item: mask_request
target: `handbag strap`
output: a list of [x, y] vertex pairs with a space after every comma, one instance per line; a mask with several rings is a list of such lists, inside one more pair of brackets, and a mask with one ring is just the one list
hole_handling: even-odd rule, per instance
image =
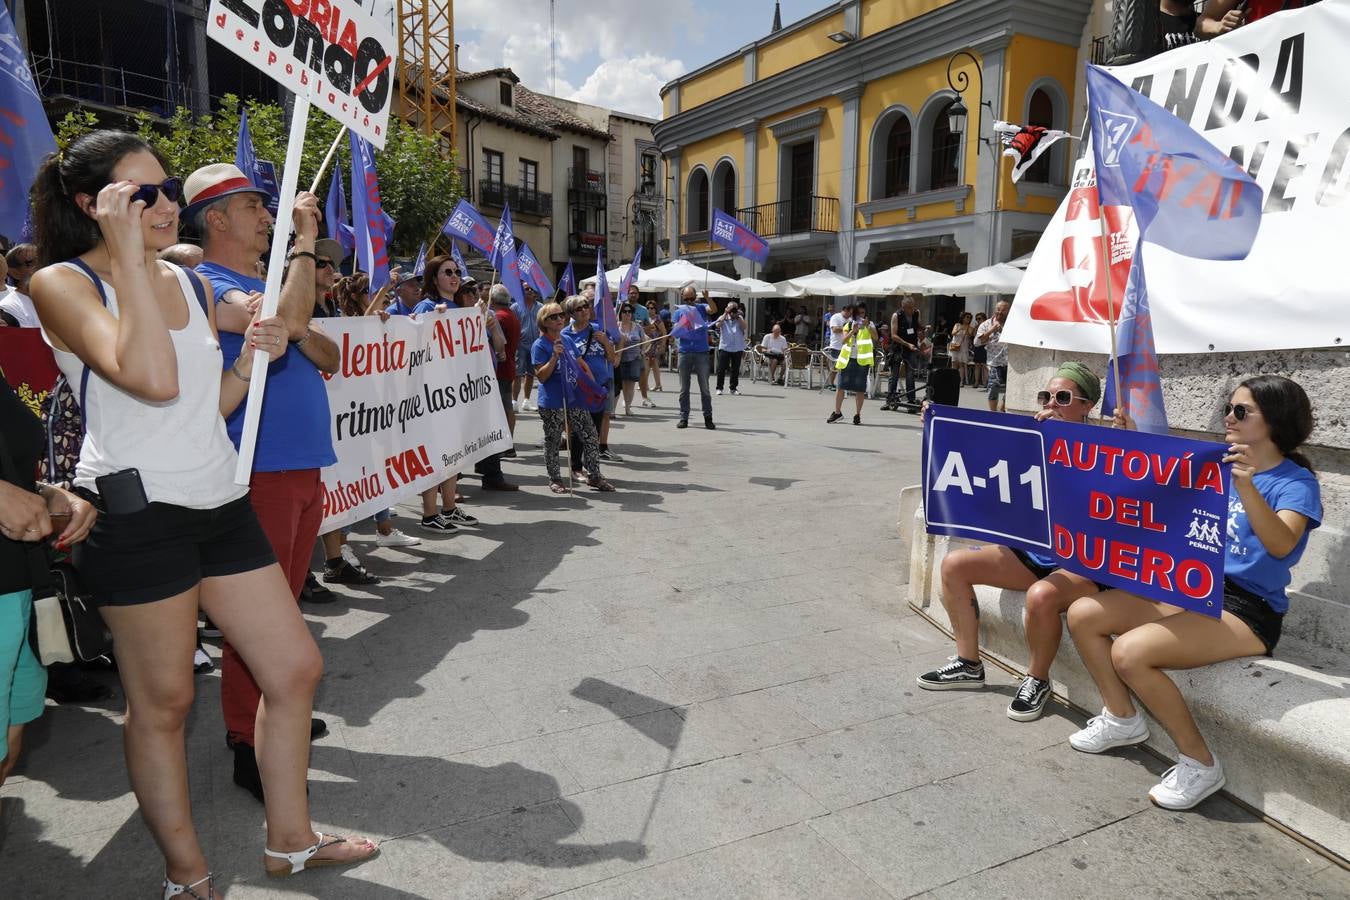
[[[88, 277], [97, 289], [102, 305], [106, 308], [108, 304], [108, 300], [102, 280], [84, 260], [77, 257], [67, 261]], [[85, 413], [88, 384], [91, 371], [87, 364], [82, 366], [79, 391], [79, 403], [82, 428], [85, 427]]]

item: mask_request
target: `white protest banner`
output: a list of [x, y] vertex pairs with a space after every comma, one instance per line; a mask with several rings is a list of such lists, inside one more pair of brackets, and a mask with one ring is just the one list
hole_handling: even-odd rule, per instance
[[[1350, 233], [1350, 104], [1346, 104], [1341, 68], [1350, 51], [1350, 0], [1326, 0], [1313, 6], [1270, 16], [1213, 41], [1180, 48], [1137, 64], [1110, 70], [1117, 78], [1165, 107], [1248, 170], [1265, 194], [1261, 226], [1251, 253], [1243, 260], [1218, 261], [1189, 258], [1151, 244], [1147, 253], [1147, 279], [1154, 337], [1159, 353], [1232, 352], [1343, 345], [1350, 341], [1350, 281], [1343, 272], [1345, 235]], [[1070, 192], [1045, 231], [1018, 292], [1003, 339], [1018, 345], [1105, 354], [1109, 346], [1106, 281], [1102, 272], [1101, 232], [1090, 148], [1076, 166]], [[1207, 184], [1180, 166], [1166, 188], [1184, 203], [1211, 202]], [[1119, 305], [1133, 247], [1112, 247], [1114, 297]], [[1109, 207], [1108, 218], [1130, 213]], [[1193, 240], [1203, 242], [1207, 236], [1199, 230]]]
[[397, 46], [388, 24], [375, 16], [368, 3], [365, 8], [355, 0], [211, 0], [206, 34], [296, 95], [302, 97], [379, 148], [384, 148], [392, 104]]
[[394, 316], [384, 323], [376, 317], [326, 319], [323, 327], [342, 352], [338, 373], [327, 377], [332, 439], [338, 462], [322, 470], [324, 514], [321, 534], [344, 527], [440, 484], [445, 479], [489, 455], [510, 449], [512, 443], [495, 374], [493, 355], [480, 312], [474, 307], [415, 317]]

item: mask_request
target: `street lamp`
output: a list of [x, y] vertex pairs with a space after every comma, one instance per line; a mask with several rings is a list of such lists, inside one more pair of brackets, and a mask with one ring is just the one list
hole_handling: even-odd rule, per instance
[[982, 110], [987, 107], [990, 111], [991, 120], [994, 116], [992, 101], [983, 100], [983, 78], [982, 69], [977, 58], [968, 51], [963, 50], [956, 53], [949, 59], [946, 71], [949, 88], [953, 91], [954, 99], [948, 111], [948, 122], [950, 132], [958, 137], [964, 131], [968, 114], [962, 95], [970, 85], [970, 79], [965, 69], [953, 73], [953, 68], [957, 60], [964, 57], [972, 64], [979, 79], [978, 101], [976, 123], [976, 141], [992, 145], [992, 140], [982, 137]]

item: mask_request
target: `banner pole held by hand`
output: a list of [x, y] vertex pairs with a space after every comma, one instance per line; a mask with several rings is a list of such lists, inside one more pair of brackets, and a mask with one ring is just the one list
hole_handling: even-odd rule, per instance
[[[276, 315], [288, 243], [293, 226], [292, 219], [310, 103], [306, 96], [295, 95], [291, 124], [280, 192], [278, 213], [269, 257], [265, 292], [258, 318], [266, 318]], [[268, 369], [264, 354], [264, 362], [255, 359], [251, 375], [240, 442], [235, 479], [235, 484], [248, 485], [250, 480]]]
[[1106, 222], [1105, 208], [1102, 204], [1099, 190], [1098, 197], [1099, 204], [1098, 214], [1102, 238], [1102, 257], [1108, 304], [1108, 319], [1110, 338], [1110, 362], [1117, 409], [1125, 407], [1125, 399], [1121, 392], [1117, 350], [1116, 317], [1110, 263], [1112, 259]]
[[347, 132], [346, 126], [341, 126], [332, 144], [324, 157], [309, 189], [310, 193], [317, 193], [321, 181], [328, 167], [331, 163], [342, 140]]

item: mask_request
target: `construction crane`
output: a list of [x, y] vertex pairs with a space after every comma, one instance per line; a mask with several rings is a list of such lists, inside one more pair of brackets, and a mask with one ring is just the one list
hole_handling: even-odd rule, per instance
[[456, 68], [454, 37], [453, 0], [397, 0], [397, 19], [400, 54], [398, 92], [400, 117], [406, 124], [417, 127], [427, 135], [436, 138], [443, 156], [449, 158], [455, 147], [456, 127]]

